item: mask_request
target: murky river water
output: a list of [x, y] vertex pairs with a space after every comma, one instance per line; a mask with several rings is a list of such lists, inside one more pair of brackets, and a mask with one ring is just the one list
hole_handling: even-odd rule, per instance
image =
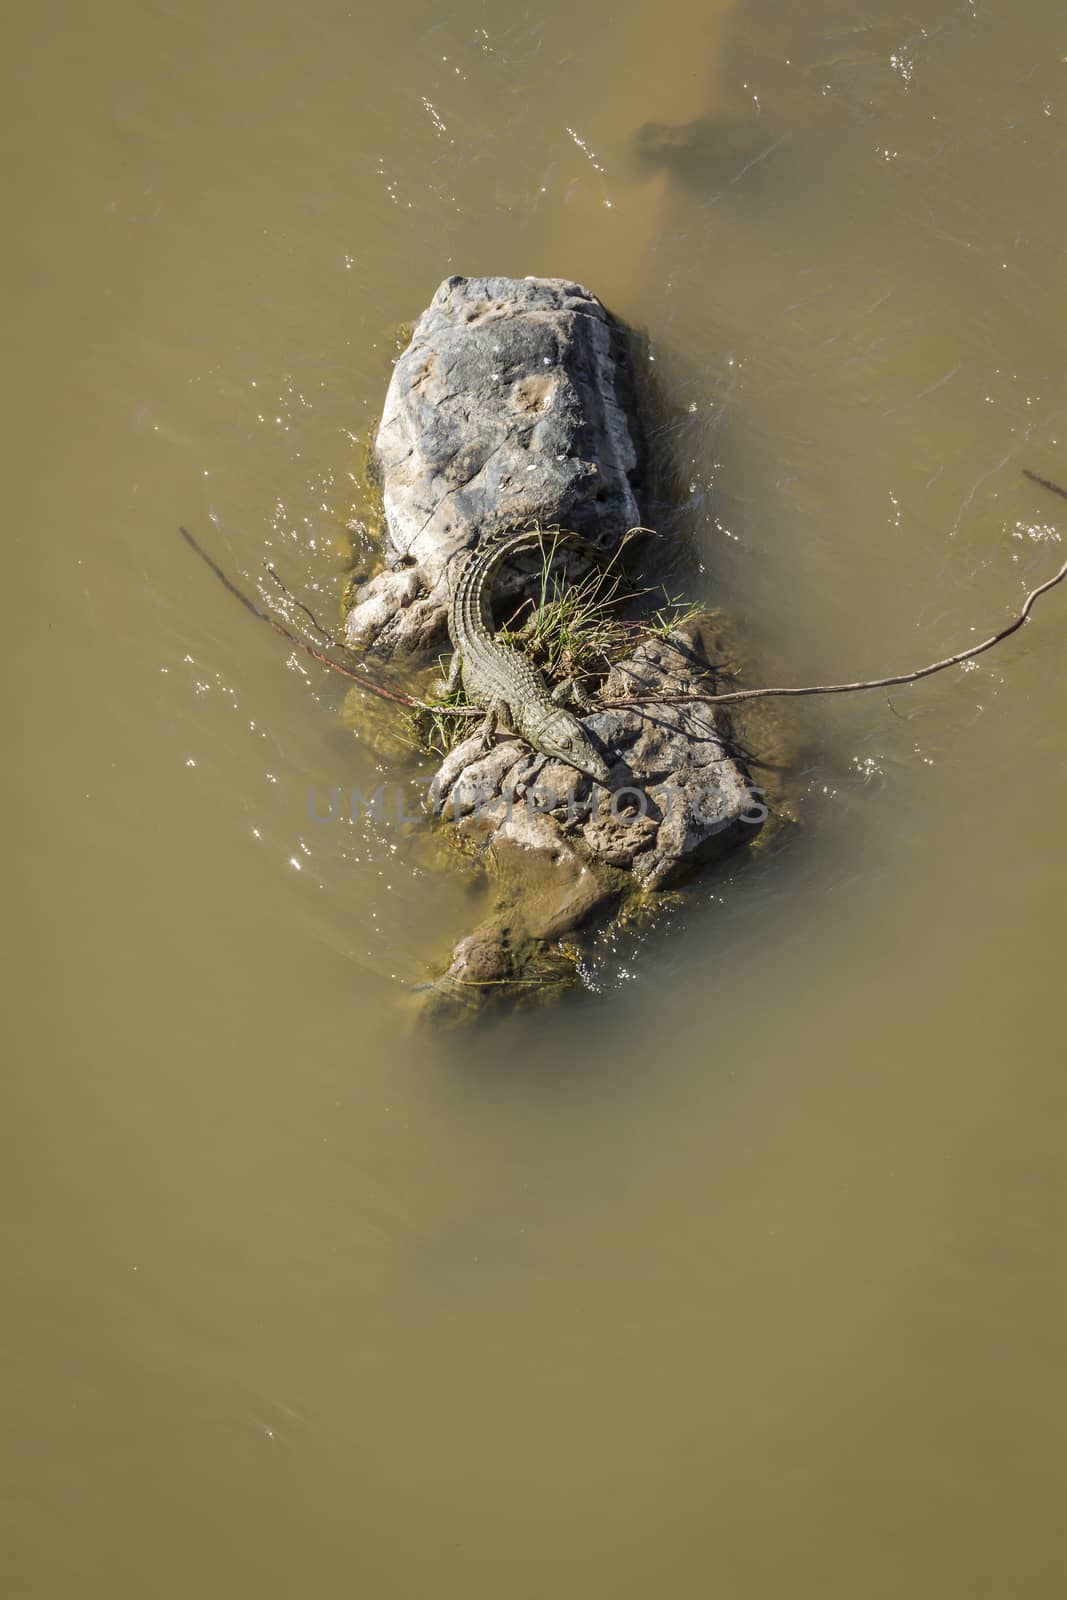
[[573, 275], [648, 334], [682, 511], [658, 510], [692, 542], [702, 595], [732, 612], [748, 644], [748, 682], [824, 680], [916, 666], [987, 632], [1064, 559], [1064, 506], [1020, 478], [1023, 465], [1066, 479], [1063, 173], [1067, 147], [1067, 32], [1056, 0], [828, 0], [526, 8], [491, 0], [353, 6], [109, 1], [28, 8], [7, 19], [7, 507], [9, 1048], [2, 1131], [4, 1283], [0, 1514], [8, 1595], [532, 1598], [1051, 1597], [1067, 1582], [1063, 955], [1067, 900], [1067, 595], [1050, 595], [1023, 634], [977, 665], [904, 691], [781, 711], [794, 821], [603, 962], [591, 999], [450, 1040], [411, 1029], [409, 993], [474, 917], [471, 886], [429, 871], [418, 832], [312, 823], [307, 784], [371, 786], [394, 769], [345, 723], [343, 688], [242, 614], [175, 536], [185, 520], [254, 588], [266, 557], [320, 610], [337, 617], [360, 460], [404, 322], [450, 271]]

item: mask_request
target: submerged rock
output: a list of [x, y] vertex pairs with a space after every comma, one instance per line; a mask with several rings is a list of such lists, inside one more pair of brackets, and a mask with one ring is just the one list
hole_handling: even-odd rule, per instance
[[[530, 520], [571, 529], [608, 551], [639, 522], [637, 424], [626, 334], [592, 294], [563, 280], [452, 277], [442, 284], [395, 368], [377, 441], [386, 520], [386, 568], [357, 592], [345, 626], [351, 646], [410, 653], [446, 644], [450, 562], [460, 551]], [[544, 995], [574, 971], [580, 936], [639, 895], [675, 886], [725, 850], [755, 837], [765, 812], [730, 747], [721, 714], [694, 697], [714, 688], [705, 642], [695, 623], [666, 634], [641, 636], [627, 659], [614, 663], [595, 696], [600, 706], [583, 719], [610, 759], [611, 788], [605, 789], [511, 737], [484, 748], [478, 733], [456, 746], [443, 761], [432, 789], [434, 813], [461, 846], [484, 862], [497, 891], [490, 916], [456, 946], [447, 974], [431, 989], [436, 1000], [473, 1002], [526, 985]], [[501, 571], [500, 595], [534, 593], [538, 577], [516, 565]]]

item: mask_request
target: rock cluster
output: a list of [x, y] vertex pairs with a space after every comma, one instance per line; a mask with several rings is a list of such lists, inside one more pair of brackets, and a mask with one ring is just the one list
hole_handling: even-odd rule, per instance
[[[397, 653], [427, 651], [447, 645], [448, 565], [460, 551], [530, 520], [574, 530], [607, 551], [640, 522], [637, 431], [628, 337], [595, 297], [578, 285], [562, 280], [451, 277], [440, 286], [394, 371], [376, 444], [387, 524], [385, 569], [359, 590], [345, 624], [350, 645]], [[673, 887], [723, 850], [754, 837], [764, 813], [712, 707], [688, 696], [709, 692], [713, 682], [700, 629], [691, 625], [664, 636], [643, 637], [627, 660], [614, 664], [585, 722], [614, 760], [610, 792], [511, 738], [485, 749], [474, 734], [446, 756], [433, 788], [435, 813], [467, 849], [481, 853], [494, 879], [497, 903], [485, 923], [457, 944], [448, 972], [434, 992], [470, 996], [550, 968], [560, 946], [638, 893]], [[500, 596], [532, 592], [534, 579], [518, 565], [501, 573]]]
[[518, 740], [501, 741], [483, 754], [477, 734], [453, 749], [439, 768], [432, 791], [436, 812], [470, 848], [485, 852], [498, 882], [497, 906], [487, 921], [457, 946], [446, 978], [454, 983], [499, 983], [537, 965], [543, 946], [571, 936], [605, 914], [633, 891], [671, 889], [736, 844], [755, 836], [767, 810], [728, 749], [708, 705], [683, 697], [709, 691], [711, 681], [699, 629], [689, 625], [665, 638], [641, 642], [629, 660], [615, 664], [601, 688], [605, 702], [640, 695], [640, 705], [608, 707], [589, 716], [585, 722], [615, 756], [609, 792], [560, 763], [543, 759]]

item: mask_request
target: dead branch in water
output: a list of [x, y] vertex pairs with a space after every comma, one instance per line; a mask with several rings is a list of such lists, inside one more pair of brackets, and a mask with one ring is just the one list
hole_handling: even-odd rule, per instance
[[[288, 628], [256, 604], [227, 574], [183, 525], [178, 530], [182, 537], [211, 570], [223, 585], [254, 617], [266, 623], [290, 644], [321, 664], [379, 697], [409, 708], [439, 710], [403, 691], [386, 685], [365, 670], [356, 671], [337, 661]], [[346, 648], [318, 624], [311, 612], [301, 605], [319, 632], [338, 648]], [[450, 713], [480, 717], [485, 714], [476, 708], [447, 708]], [[286, 594], [287, 590], [271, 567], [267, 568]]]
[[332, 633], [321, 624], [309, 607], [291, 592], [278, 573], [272, 563], [265, 561], [264, 567], [276, 585], [289, 601], [302, 611], [322, 638], [335, 648], [340, 649], [346, 648]]
[[1040, 476], [1028, 469], [1023, 468], [1022, 472], [1025, 477], [1048, 490], [1059, 497], [1067, 499], [1067, 489], [1053, 481]]
[[[606, 707], [619, 708], [651, 703], [662, 704], [699, 703], [715, 705], [731, 704], [762, 698], [842, 694], [912, 683], [978, 656], [1008, 638], [1025, 624], [1037, 599], [1067, 578], [1067, 561], [1053, 576], [1027, 594], [1019, 612], [1009, 623], [981, 643], [915, 670], [880, 678], [837, 684], [743, 689], [716, 694], [653, 695], [601, 702]], [[1067, 489], [1024, 468], [1025, 477], [1067, 500]]]

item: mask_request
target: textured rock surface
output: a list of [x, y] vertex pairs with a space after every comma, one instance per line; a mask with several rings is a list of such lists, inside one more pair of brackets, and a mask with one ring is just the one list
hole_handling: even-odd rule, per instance
[[633, 408], [626, 338], [597, 299], [578, 285], [560, 280], [451, 277], [440, 286], [394, 370], [376, 443], [387, 523], [386, 569], [363, 587], [347, 620], [347, 640], [357, 648], [377, 643], [395, 650], [420, 650], [444, 642], [447, 598], [446, 564], [458, 550], [533, 518], [565, 526], [606, 547], [640, 520], [634, 489], [638, 458], [630, 425]]
[[498, 900], [490, 919], [457, 946], [443, 986], [501, 983], [536, 961], [538, 947], [571, 935], [610, 910], [626, 891], [672, 888], [735, 845], [755, 837], [766, 814], [761, 798], [729, 751], [709, 706], [699, 701], [680, 704], [654, 698], [707, 691], [711, 682], [699, 631], [691, 625], [666, 639], [644, 641], [627, 662], [616, 664], [602, 688], [603, 700], [636, 694], [653, 697], [638, 707], [605, 708], [585, 720], [615, 755], [611, 793], [591, 783], [563, 764], [544, 760], [519, 741], [508, 739], [482, 754], [476, 734], [450, 752], [438, 772], [433, 790], [438, 813], [472, 849], [483, 852], [498, 882]]

